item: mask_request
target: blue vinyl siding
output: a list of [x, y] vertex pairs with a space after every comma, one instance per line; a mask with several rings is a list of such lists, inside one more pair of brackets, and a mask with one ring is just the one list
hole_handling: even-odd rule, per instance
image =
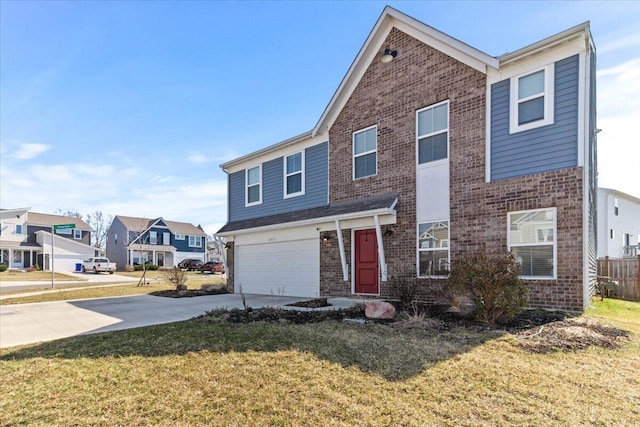
[[578, 166], [578, 86], [579, 56], [575, 55], [555, 63], [554, 90], [554, 123], [549, 125], [509, 135], [509, 119], [510, 83], [509, 79], [493, 84], [491, 88], [491, 180], [497, 180]]
[[198, 248], [199, 247], [189, 247], [189, 239], [188, 235], [185, 235], [185, 240], [176, 240], [174, 235], [172, 232], [171, 238], [172, 244], [178, 252], [181, 252], [204, 253], [206, 248], [206, 244], [205, 237], [199, 237], [203, 240], [201, 242], [202, 246]]
[[[255, 218], [327, 205], [328, 196], [328, 143], [326, 142], [305, 149], [305, 195], [284, 199], [284, 173], [282, 157], [266, 162], [262, 164], [262, 204], [245, 207], [245, 170], [229, 174], [229, 221], [235, 221]], [[293, 150], [290, 154], [296, 153]]]

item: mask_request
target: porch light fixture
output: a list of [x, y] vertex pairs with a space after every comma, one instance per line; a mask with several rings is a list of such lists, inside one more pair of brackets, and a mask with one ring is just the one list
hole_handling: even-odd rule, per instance
[[392, 230], [389, 228], [387, 228], [383, 234], [383, 235], [387, 237], [393, 235], [393, 230]]
[[323, 240], [324, 242], [328, 242], [331, 238], [331, 235], [327, 232], [326, 231], [323, 235]]
[[383, 55], [381, 58], [381, 62], [384, 63], [388, 63], [392, 61], [397, 55], [397, 50], [391, 50], [389, 46], [387, 46], [384, 51]]

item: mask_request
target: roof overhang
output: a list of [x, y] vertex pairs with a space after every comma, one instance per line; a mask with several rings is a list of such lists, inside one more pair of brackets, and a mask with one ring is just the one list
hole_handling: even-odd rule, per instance
[[[219, 237], [230, 237], [245, 234], [312, 225], [323, 223], [335, 223], [335, 221], [343, 221], [369, 217], [389, 215], [396, 216], [395, 208], [399, 199], [396, 194], [381, 195], [358, 200], [334, 203], [324, 207], [295, 212], [288, 214], [277, 215], [251, 220], [239, 221], [227, 224], [215, 235]], [[306, 218], [298, 220], [286, 220], [293, 214]]]

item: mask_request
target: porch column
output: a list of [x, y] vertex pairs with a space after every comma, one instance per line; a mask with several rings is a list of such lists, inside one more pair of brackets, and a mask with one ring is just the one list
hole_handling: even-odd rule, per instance
[[345, 252], [343, 239], [340, 225], [339, 220], [335, 220], [337, 236], [338, 236], [339, 249], [342, 267], [343, 273], [343, 281], [349, 281], [348, 265], [347, 265]]
[[386, 265], [384, 249], [381, 228], [378, 215], [374, 215], [374, 220], [375, 224], [376, 234], [378, 249], [378, 253], [381, 270], [381, 281], [386, 282], [388, 277], [387, 272], [387, 265]]
[[7, 263], [9, 269], [13, 267], [13, 249], [9, 248], [9, 259]]

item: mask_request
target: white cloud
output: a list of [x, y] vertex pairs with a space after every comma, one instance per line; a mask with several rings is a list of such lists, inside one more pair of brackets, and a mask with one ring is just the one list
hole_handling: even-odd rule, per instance
[[17, 150], [13, 154], [13, 158], [21, 160], [26, 160], [31, 159], [45, 152], [51, 148], [50, 145], [35, 143], [23, 143], [19, 145]]
[[187, 159], [188, 161], [192, 163], [201, 164], [209, 162], [209, 158], [199, 153], [192, 153]]

